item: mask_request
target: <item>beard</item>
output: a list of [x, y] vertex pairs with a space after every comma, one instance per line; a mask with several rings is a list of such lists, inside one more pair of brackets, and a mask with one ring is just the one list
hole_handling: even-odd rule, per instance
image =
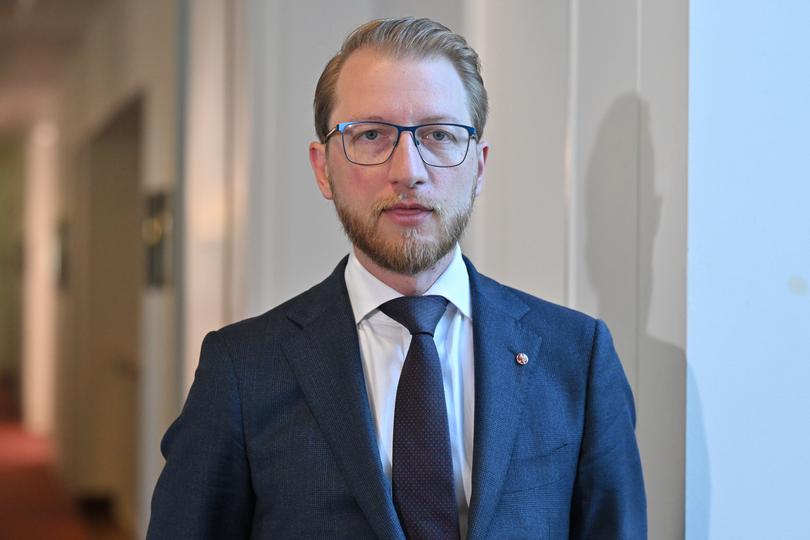
[[[455, 207], [447, 207], [422, 197], [392, 196], [377, 202], [372, 208], [368, 215], [362, 215], [345, 204], [332, 185], [332, 191], [335, 208], [345, 233], [353, 245], [364, 253], [376, 264], [385, 269], [404, 275], [413, 276], [432, 267], [453, 249], [463, 235], [471, 215], [476, 195], [474, 184], [468, 198]], [[426, 238], [417, 226], [404, 229], [398, 237], [386, 238], [378, 230], [380, 217], [385, 210], [405, 199], [431, 209], [437, 219], [439, 227], [435, 238]]]

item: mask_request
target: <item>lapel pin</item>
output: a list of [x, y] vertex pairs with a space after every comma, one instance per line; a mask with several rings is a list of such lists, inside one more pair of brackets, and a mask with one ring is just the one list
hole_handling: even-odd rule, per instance
[[528, 356], [524, 353], [523, 354], [522, 352], [517, 354], [515, 358], [516, 362], [520, 365], [525, 365], [527, 364], [529, 360]]

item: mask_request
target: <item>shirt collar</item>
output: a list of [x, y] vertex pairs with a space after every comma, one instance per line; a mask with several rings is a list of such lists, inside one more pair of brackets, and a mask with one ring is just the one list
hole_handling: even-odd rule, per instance
[[[345, 271], [344, 276], [356, 324], [360, 322], [374, 312], [382, 303], [401, 296], [401, 294], [378, 279], [364, 268], [352, 250]], [[471, 296], [468, 270], [462, 258], [460, 246], [457, 244], [454, 249], [453, 256], [446, 270], [442, 273], [424, 295], [439, 295], [447, 298], [466, 318], [471, 318]]]

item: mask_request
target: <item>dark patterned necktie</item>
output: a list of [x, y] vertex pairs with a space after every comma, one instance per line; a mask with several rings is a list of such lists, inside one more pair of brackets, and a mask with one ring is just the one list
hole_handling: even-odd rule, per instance
[[433, 338], [435, 328], [445, 311], [448, 301], [440, 296], [399, 297], [381, 305], [381, 311], [407, 328], [412, 337], [397, 388], [393, 435], [392, 477], [394, 503], [408, 540], [439, 539], [459, 539], [458, 509], [455, 494], [447, 415], [440, 360]]

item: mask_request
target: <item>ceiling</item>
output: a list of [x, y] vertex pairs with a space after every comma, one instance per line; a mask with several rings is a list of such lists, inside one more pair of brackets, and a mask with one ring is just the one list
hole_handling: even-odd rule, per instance
[[84, 27], [93, 11], [108, 0], [0, 0], [0, 132], [16, 131], [25, 128], [45, 110], [53, 100], [61, 78], [65, 61], [78, 44]]

